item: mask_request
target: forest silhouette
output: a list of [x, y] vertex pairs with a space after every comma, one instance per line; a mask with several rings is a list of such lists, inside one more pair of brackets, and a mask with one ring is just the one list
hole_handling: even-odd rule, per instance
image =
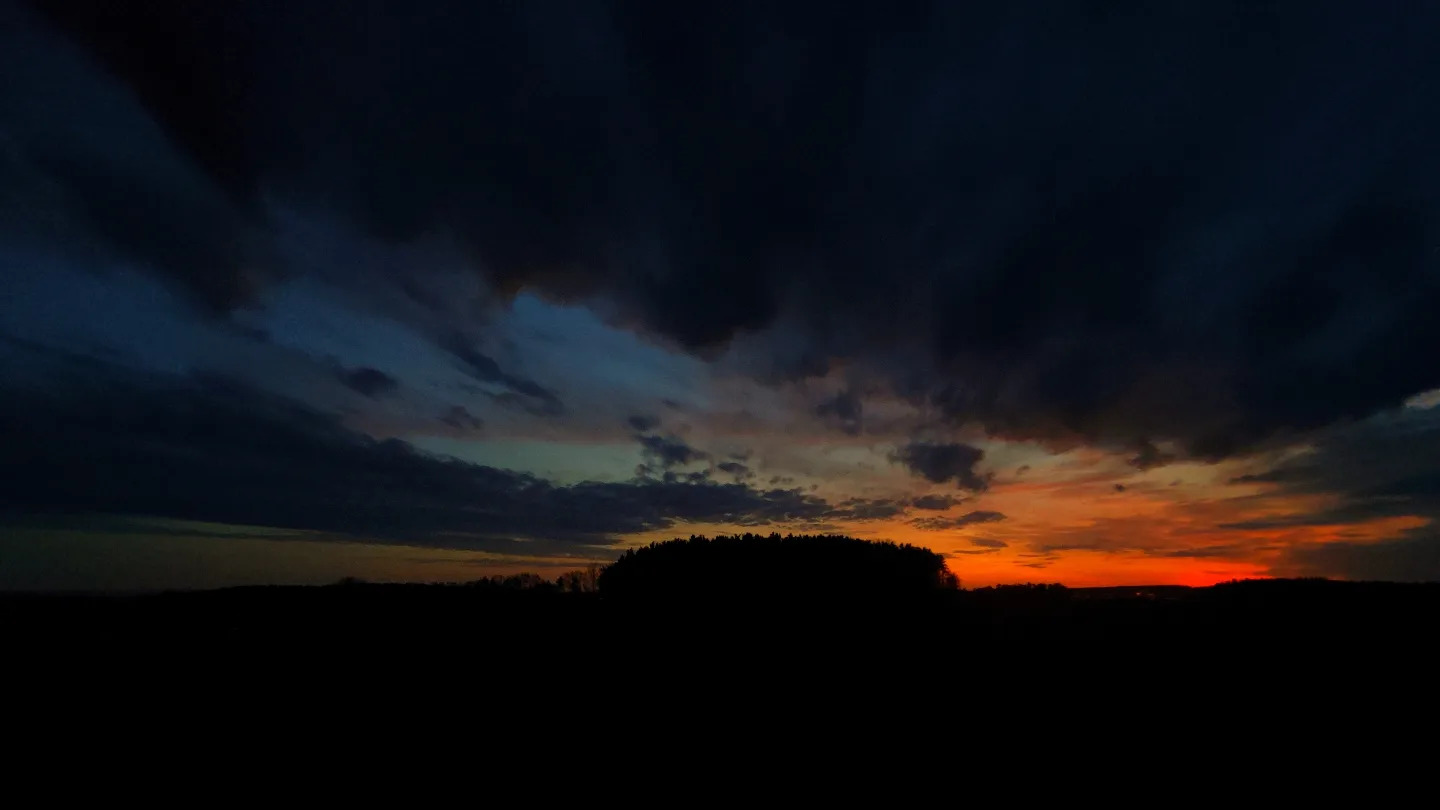
[[1177, 586], [1071, 589], [1054, 583], [963, 589], [941, 555], [920, 547], [830, 535], [746, 535], [679, 538], [627, 551], [611, 564], [549, 578], [534, 574], [488, 577], [465, 583], [391, 584], [347, 580], [328, 586], [266, 586], [128, 596], [0, 595], [0, 628], [13, 647], [221, 649], [238, 654], [428, 647], [462, 648], [507, 659], [641, 660], [703, 651], [733, 660], [876, 655], [950, 662], [990, 657], [1000, 661], [1048, 655], [1239, 649], [1275, 654], [1284, 650], [1409, 648], [1440, 619], [1440, 585], [1298, 580], [1241, 581], [1201, 589]]
[[946, 567], [944, 556], [925, 548], [882, 541], [866, 541], [839, 535], [762, 535], [748, 534], [715, 537], [693, 536], [629, 550], [602, 571], [597, 585], [602, 596], [615, 599], [737, 603], [813, 600], [861, 602], [921, 597], [959, 588], [956, 576]]

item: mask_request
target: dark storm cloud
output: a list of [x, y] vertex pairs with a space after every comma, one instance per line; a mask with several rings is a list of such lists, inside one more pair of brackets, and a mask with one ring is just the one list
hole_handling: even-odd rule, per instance
[[976, 510], [954, 518], [939, 517], [919, 518], [911, 521], [912, 525], [925, 530], [945, 530], [962, 528], [973, 525], [1003, 521], [1008, 517], [1000, 512], [981, 510]]
[[709, 455], [690, 446], [677, 437], [667, 437], [656, 435], [642, 435], [636, 437], [642, 448], [642, 453], [651, 464], [664, 468], [668, 468], [708, 459]]
[[824, 500], [798, 490], [752, 488], [741, 484], [652, 480], [558, 486], [533, 476], [424, 454], [398, 440], [376, 441], [344, 428], [337, 420], [292, 402], [221, 380], [123, 379], [99, 373], [59, 386], [12, 388], [0, 403], [0, 485], [0, 506], [25, 512], [112, 513], [315, 530], [425, 545], [482, 547], [517, 537], [605, 545], [618, 535], [670, 527], [688, 521], [758, 526], [774, 522], [816, 522], [837, 511]]
[[1155, 445], [1148, 441], [1141, 441], [1138, 446], [1137, 453], [1129, 461], [1130, 465], [1142, 471], [1146, 471], [1165, 465], [1176, 459], [1173, 455], [1163, 452]]
[[509, 389], [494, 397], [503, 404], [514, 404], [531, 413], [544, 416], [558, 416], [565, 413], [564, 405], [555, 393], [532, 380], [504, 371], [496, 360], [478, 350], [469, 339], [462, 335], [455, 334], [444, 339], [441, 344], [453, 357], [459, 361], [466, 372], [477, 381], [499, 385]]
[[904, 503], [886, 499], [870, 499], [852, 498], [838, 503], [827, 517], [835, 519], [862, 520], [883, 520], [903, 514], [905, 510]]
[[1393, 540], [1377, 542], [1351, 542], [1345, 541], [1316, 544], [1289, 550], [1278, 571], [1283, 575], [1340, 577], [1355, 580], [1396, 581], [1440, 581], [1440, 533], [1432, 530], [1412, 533]]
[[945, 495], [932, 495], [920, 496], [911, 501], [911, 505], [917, 509], [937, 511], [942, 511], [950, 508], [964, 500]]
[[399, 384], [398, 380], [380, 370], [367, 367], [341, 371], [341, 381], [349, 388], [367, 397], [374, 398], [389, 394], [398, 390]]
[[638, 414], [627, 418], [627, 423], [631, 428], [640, 433], [647, 433], [657, 428], [660, 424], [660, 420], [657, 416]]
[[1408, 500], [1384, 499], [1368, 503], [1349, 503], [1341, 507], [1334, 507], [1311, 513], [1299, 514], [1224, 523], [1218, 524], [1217, 528], [1230, 530], [1253, 531], [1315, 526], [1329, 526], [1394, 515], [1398, 506], [1404, 511]]
[[[1405, 409], [1378, 415], [1357, 423], [1337, 427], [1318, 435], [1311, 450], [1295, 455], [1268, 471], [1233, 479], [1238, 483], [1273, 483], [1282, 493], [1343, 495], [1343, 499], [1333, 507], [1343, 519], [1331, 522], [1348, 522], [1358, 517], [1357, 509], [1371, 508], [1374, 514], [1440, 514], [1440, 471], [1433, 462], [1440, 457], [1440, 409], [1422, 410]], [[1317, 512], [1307, 519], [1323, 522], [1331, 512]]]
[[727, 474], [733, 476], [737, 481], [756, 477], [755, 473], [746, 465], [742, 463], [733, 461], [728, 461], [717, 464], [717, 469]]
[[1232, 544], [1225, 545], [1163, 550], [1146, 549], [1146, 553], [1155, 556], [1170, 558], [1232, 558], [1243, 559], [1260, 549], [1250, 545]]
[[846, 389], [823, 401], [816, 408], [816, 414], [846, 434], [853, 436], [858, 435], [863, 430], [863, 405], [859, 396], [853, 391]]
[[459, 430], [470, 432], [477, 431], [483, 428], [483, 420], [479, 417], [472, 414], [463, 406], [457, 405], [452, 407], [439, 418], [441, 422]]
[[[90, 230], [219, 306], [241, 299], [257, 278], [239, 245], [265, 198], [323, 207], [382, 240], [451, 233], [501, 291], [532, 288], [560, 298], [601, 298], [617, 320], [704, 354], [743, 333], [784, 325], [754, 359], [770, 377], [822, 373], [836, 360], [955, 422], [979, 421], [999, 435], [1134, 447], [1137, 440], [1174, 440], [1184, 456], [1217, 459], [1268, 439], [1367, 414], [1440, 383], [1440, 366], [1413, 360], [1440, 353], [1440, 280], [1436, 274], [1440, 122], [1432, 92], [1440, 70], [1440, 5], [1391, 3], [1363, 10], [1338, 0], [1125, 4], [1080, 2], [688, 3], [216, 3], [32, 0], [54, 31], [23, 37], [17, 67], [63, 35], [126, 87], [165, 137], [153, 141], [166, 171], [153, 171], [121, 139], [66, 140], [77, 129], [45, 103], [16, 104], [5, 172], [27, 180], [25, 196], [56, 188]], [[55, 99], [49, 70], [6, 70], [6, 99]], [[84, 132], [135, 132], [111, 105], [86, 105]], [[517, 399], [556, 409], [554, 397], [516, 385]], [[224, 194], [191, 195], [182, 168]]]
[[1271, 470], [1238, 478], [1234, 483], [1271, 484], [1274, 494], [1330, 495], [1331, 506], [1302, 514], [1223, 524], [1222, 528], [1241, 530], [1266, 530], [1310, 526], [1338, 526], [1386, 518], [1415, 517], [1429, 522], [1389, 540], [1357, 542], [1342, 540], [1287, 548], [1275, 570], [1282, 575], [1331, 576], [1366, 579], [1440, 580], [1440, 466], [1440, 410], [1401, 409], [1319, 433], [1311, 451], [1292, 457]]
[[[150, 118], [159, 108], [137, 103], [125, 81], [96, 73], [93, 54], [42, 25], [20, 4], [0, 1], [0, 155], [0, 238], [20, 244], [44, 244], [75, 252], [92, 262], [117, 259], [142, 264], [172, 280], [198, 304], [216, 313], [249, 300], [264, 273], [260, 217], [184, 156], [173, 151], [165, 132]], [[179, 71], [174, 86], [205, 79]]]
[[897, 449], [892, 456], [892, 460], [903, 465], [914, 474], [934, 483], [943, 483], [954, 480], [959, 488], [983, 492], [988, 486], [988, 480], [975, 470], [975, 466], [983, 459], [984, 453], [981, 449], [965, 444], [953, 443], [913, 442]]

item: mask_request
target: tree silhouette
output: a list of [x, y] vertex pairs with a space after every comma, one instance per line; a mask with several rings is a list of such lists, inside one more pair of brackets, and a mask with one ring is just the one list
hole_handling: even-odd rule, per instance
[[913, 545], [861, 540], [840, 535], [747, 535], [679, 538], [629, 551], [601, 572], [598, 584], [602, 597], [621, 599], [654, 599], [746, 602], [803, 599], [866, 601], [919, 596], [957, 589], [958, 583], [940, 554]]
[[598, 583], [600, 571], [600, 566], [590, 565], [586, 569], [566, 572], [557, 577], [556, 584], [561, 592], [570, 593], [595, 593], [598, 589]]

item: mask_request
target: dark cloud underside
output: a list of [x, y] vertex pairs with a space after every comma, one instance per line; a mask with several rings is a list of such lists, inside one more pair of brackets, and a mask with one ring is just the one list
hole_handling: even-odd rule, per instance
[[859, 396], [853, 391], [845, 390], [821, 402], [816, 408], [816, 414], [848, 435], [857, 435], [863, 430], [863, 404]]
[[945, 483], [953, 480], [959, 488], [975, 491], [985, 490], [988, 486], [988, 480], [975, 469], [984, 456], [984, 451], [970, 445], [954, 443], [913, 442], [897, 449], [891, 458], [915, 474], [933, 483]]
[[1435, 463], [1440, 457], [1440, 410], [1405, 409], [1328, 430], [1318, 436], [1312, 451], [1291, 458], [1271, 470], [1239, 478], [1234, 483], [1265, 484], [1278, 494], [1328, 495], [1330, 506], [1301, 514], [1223, 524], [1222, 529], [1261, 531], [1310, 526], [1336, 526], [1388, 518], [1418, 518], [1424, 523], [1389, 539], [1364, 542], [1346, 541], [1304, 545], [1288, 549], [1276, 569], [1283, 574], [1393, 580], [1440, 580], [1440, 472]]
[[655, 429], [660, 425], [660, 419], [652, 415], [637, 414], [628, 417], [626, 421], [629, 426], [638, 432], [645, 433]]
[[[986, 510], [976, 510], [954, 518], [938, 517], [919, 518], [911, 521], [912, 525], [925, 530], [940, 530], [957, 529], [979, 524], [992, 523], [1005, 520], [1007, 516], [999, 512]], [[975, 545], [985, 545], [988, 541], [978, 541]], [[1003, 543], [999, 546], [988, 546], [994, 548], [1004, 547]]]
[[[1438, 579], [1440, 416], [1399, 403], [1440, 383], [1440, 66], [1440, 4], [1284, 0], [1132, 3], [1091, 0], [651, 3], [571, 0], [495, 3], [365, 0], [0, 0], [0, 364], [0, 505], [13, 512], [119, 513], [305, 529], [415, 543], [480, 547], [516, 539], [587, 545], [691, 522], [751, 525], [893, 520], [921, 530], [970, 530], [1005, 518], [993, 510], [943, 513], [993, 486], [1000, 466], [1042, 488], [1059, 470], [1005, 444], [1019, 438], [1052, 450], [1090, 445], [1129, 463], [1126, 484], [1106, 477], [1104, 505], [1118, 509], [1157, 495], [1145, 472], [1184, 461], [1286, 459], [1235, 480], [1258, 498], [1325, 504], [1307, 514], [1254, 510], [1214, 525], [1238, 540], [1154, 551], [1159, 556], [1242, 560], [1252, 535], [1328, 538], [1267, 546], [1277, 573]], [[359, 434], [332, 413], [334, 395], [376, 432], [399, 419], [439, 442], [531, 431], [551, 438], [625, 429], [641, 462], [632, 481], [560, 486], [532, 475], [465, 463]], [[916, 491], [888, 498], [818, 497], [789, 476], [764, 431], [782, 422], [797, 435], [887, 448]], [[1088, 544], [1027, 538], [1035, 568]], [[728, 436], [714, 414], [733, 405], [749, 419], [744, 437]], [[972, 537], [958, 555], [1001, 554], [1005, 541]], [[797, 382], [763, 406], [753, 384]], [[217, 368], [251, 383], [197, 375]]]
[[344, 428], [338, 421], [290, 401], [218, 379], [173, 381], [95, 376], [46, 390], [13, 390], [0, 404], [0, 439], [7, 449], [0, 462], [0, 506], [27, 512], [91, 512], [162, 516], [215, 522], [306, 529], [435, 546], [480, 547], [517, 538], [596, 544], [611, 544], [616, 536], [692, 522], [763, 525], [775, 522], [817, 522], [851, 513], [798, 490], [758, 489], [746, 485], [649, 480], [557, 486], [532, 476], [424, 454], [397, 440], [376, 441]]
[[666, 469], [708, 459], [709, 455], [686, 444], [681, 438], [653, 435], [636, 437], [642, 448], [642, 454], [653, 464]]
[[373, 398], [392, 393], [398, 390], [399, 384], [397, 380], [384, 372], [373, 368], [363, 367], [341, 372], [341, 381], [348, 387], [364, 396]]
[[[297, 269], [274, 265], [266, 200], [314, 205], [383, 241], [452, 233], [479, 272], [500, 289], [538, 288], [555, 297], [600, 299], [617, 320], [704, 354], [741, 334], [785, 324], [751, 364], [769, 377], [820, 373], [836, 360], [956, 422], [978, 420], [1000, 435], [1141, 447], [1136, 467], [1164, 461], [1147, 441], [1173, 440], [1184, 455], [1215, 459], [1281, 435], [1367, 414], [1440, 383], [1440, 366], [1411, 359], [1440, 353], [1437, 229], [1440, 123], [1432, 90], [1440, 73], [1440, 5], [1395, 3], [1363, 9], [1344, 2], [1014, 3], [454, 3], [31, 0], [46, 28], [16, 27], [26, 51], [7, 64], [4, 175], [55, 201], [56, 220], [176, 280], [213, 310], [237, 305], [266, 280]], [[446, 346], [475, 377], [510, 389], [511, 400], [542, 414], [563, 412], [557, 395], [463, 343]], [[89, 64], [132, 93], [136, 110], [87, 102]], [[838, 398], [819, 409], [843, 431], [860, 432], [859, 402]], [[63, 41], [84, 57], [60, 69], [23, 69]], [[130, 136], [151, 123], [163, 134], [143, 166]], [[68, 111], [81, 110], [96, 137], [79, 139]]]
[[960, 502], [962, 500], [946, 495], [926, 495], [914, 499], [910, 504], [915, 508], [924, 510], [939, 511], [946, 510]]

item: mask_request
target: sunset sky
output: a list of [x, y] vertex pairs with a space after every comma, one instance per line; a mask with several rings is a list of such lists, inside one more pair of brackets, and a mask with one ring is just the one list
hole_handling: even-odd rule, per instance
[[963, 583], [1202, 584], [1261, 575], [1440, 580], [1440, 4], [1312, 2], [712, 3], [163, 2], [0, 2], [0, 589], [140, 589], [368, 579], [433, 581], [600, 565], [633, 545], [694, 533], [821, 532], [913, 543], [944, 553]]

